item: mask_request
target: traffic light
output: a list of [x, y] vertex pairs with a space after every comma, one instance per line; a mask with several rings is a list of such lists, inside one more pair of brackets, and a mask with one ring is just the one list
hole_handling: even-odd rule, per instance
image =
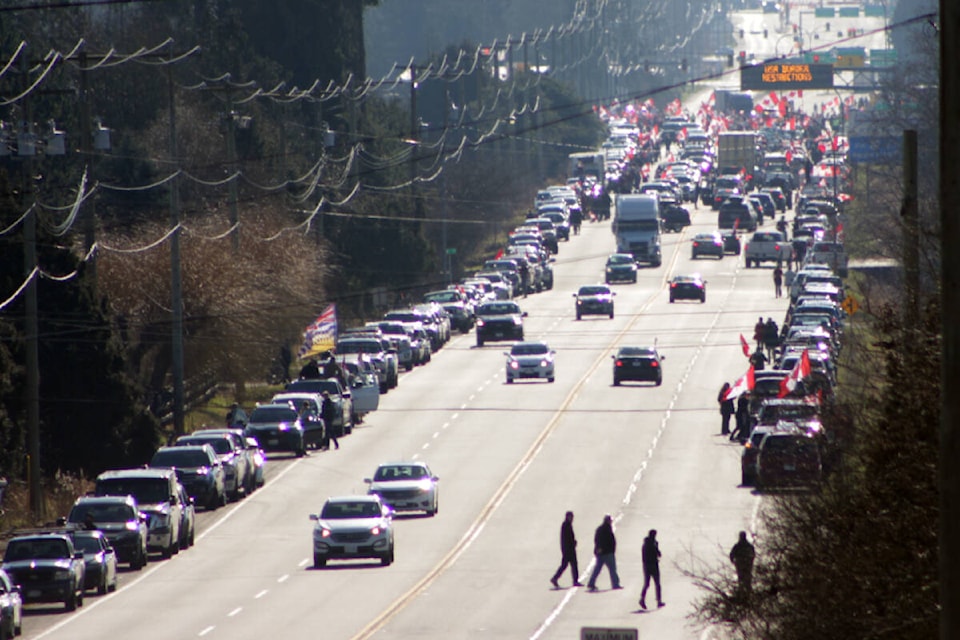
[[813, 61], [814, 63], [818, 63], [820, 62], [820, 58], [819, 54], [814, 54], [813, 57]]
[[741, 65], [744, 65], [746, 62], [746, 52], [742, 50], [739, 53], [739, 57]]

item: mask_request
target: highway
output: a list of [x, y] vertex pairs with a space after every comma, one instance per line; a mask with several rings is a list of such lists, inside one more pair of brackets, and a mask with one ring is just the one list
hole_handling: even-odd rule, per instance
[[[526, 339], [545, 339], [557, 352], [557, 382], [523, 381], [507, 386], [504, 381], [505, 343], [476, 348], [473, 333], [457, 336], [428, 364], [402, 376], [399, 388], [382, 397], [380, 408], [333, 452], [314, 452], [302, 459], [271, 459], [267, 485], [245, 500], [200, 518], [197, 546], [166, 561], [151, 562], [142, 573], [125, 573], [117, 593], [89, 598], [76, 614], [27, 615], [24, 637], [49, 639], [308, 638], [575, 638], [583, 625], [639, 629], [641, 637], [710, 638], [714, 632], [689, 627], [687, 618], [699, 593], [681, 570], [724, 563], [739, 530], [754, 527], [761, 499], [748, 489], [739, 488], [739, 447], [720, 436], [716, 391], [747, 370], [738, 335], [750, 336], [758, 315], [781, 322], [787, 301], [774, 299], [771, 268], [745, 269], [740, 258], [690, 260], [690, 236], [716, 227], [716, 213], [704, 207], [691, 211], [693, 223], [684, 233], [664, 235], [664, 266], [641, 270], [638, 284], [616, 285], [616, 316], [575, 319], [572, 294], [579, 285], [602, 281], [604, 258], [615, 249], [608, 222], [584, 225], [581, 235], [560, 246], [554, 290], [519, 300], [526, 312]], [[328, 495], [365, 493], [364, 481], [381, 461], [425, 459], [440, 477], [440, 512], [433, 518], [402, 514], [396, 518], [396, 563], [389, 567], [361, 561], [334, 562], [321, 571], [311, 568], [311, 514]], [[591, 569], [593, 532], [606, 513], [614, 516], [622, 590], [612, 591], [607, 573], [600, 575], [597, 593], [571, 588], [568, 573], [555, 591], [548, 582], [559, 561], [559, 528], [566, 510], [575, 511], [582, 583]], [[666, 355], [663, 386], [629, 383], [613, 388], [611, 355], [617, 346], [655, 344]], [[650, 528], [659, 530], [665, 608], [640, 611], [637, 602], [642, 584], [640, 544]], [[670, 275], [700, 272], [707, 281], [707, 302], [668, 302], [665, 283]]]

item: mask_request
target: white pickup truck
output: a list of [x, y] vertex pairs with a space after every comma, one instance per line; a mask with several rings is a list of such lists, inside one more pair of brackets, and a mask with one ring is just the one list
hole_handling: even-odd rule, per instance
[[836, 242], [821, 241], [814, 243], [805, 256], [805, 264], [824, 264], [830, 267], [837, 276], [846, 277], [848, 273], [848, 258], [843, 244]]
[[744, 251], [746, 267], [748, 268], [752, 265], [758, 267], [762, 261], [782, 262], [786, 263], [790, 258], [792, 251], [792, 245], [786, 240], [781, 232], [759, 232], [754, 233], [746, 245]]

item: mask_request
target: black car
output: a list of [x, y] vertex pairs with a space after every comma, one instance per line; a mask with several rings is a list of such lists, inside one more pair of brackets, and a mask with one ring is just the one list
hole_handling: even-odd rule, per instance
[[576, 298], [576, 319], [579, 320], [585, 315], [606, 315], [613, 320], [614, 316], [614, 305], [613, 296], [616, 295], [607, 285], [586, 285], [579, 288], [578, 292], [572, 295]]
[[678, 275], [671, 279], [669, 285], [669, 300], [671, 304], [677, 299], [698, 300], [702, 303], [705, 302], [706, 292], [705, 287], [707, 283], [698, 276], [682, 276]]
[[162, 447], [156, 451], [149, 464], [150, 468], [173, 468], [177, 475], [178, 480], [185, 488], [189, 497], [210, 511], [226, 504], [225, 474], [223, 466], [211, 445], [203, 443], [191, 446]]
[[633, 256], [627, 253], [616, 253], [609, 256], [606, 263], [605, 272], [605, 282], [608, 284], [615, 282], [625, 282], [636, 283], [638, 270], [636, 262]]
[[739, 237], [735, 231], [731, 231], [720, 234], [723, 241], [723, 249], [725, 254], [740, 255], [741, 251], [741, 242]]
[[117, 574], [117, 568], [118, 560], [115, 551], [102, 531], [96, 530], [78, 530], [69, 533], [73, 541], [75, 550], [83, 553], [85, 565], [85, 590], [95, 589], [101, 595], [116, 590], [118, 581]]
[[[305, 455], [307, 446], [305, 424], [297, 410], [288, 402], [280, 402], [273, 404], [266, 404], [256, 407], [250, 415], [250, 419], [245, 433], [257, 439], [265, 451], [291, 451], [299, 458]], [[322, 434], [322, 428], [318, 431]]]
[[140, 511], [137, 501], [131, 495], [124, 496], [83, 496], [77, 499], [66, 519], [66, 524], [85, 528], [93, 527], [103, 532], [116, 552], [118, 561], [124, 563], [129, 563], [130, 568], [138, 571], [148, 563], [147, 547], [148, 541], [148, 531], [147, 516]]
[[522, 312], [518, 304], [510, 301], [498, 301], [481, 304], [476, 311], [476, 345], [481, 348], [485, 342], [513, 340], [522, 341], [524, 337], [522, 318], [526, 316], [526, 312]]
[[620, 348], [613, 357], [614, 362], [613, 369], [613, 385], [618, 386], [624, 381], [647, 381], [654, 382], [657, 387], [662, 384], [662, 370], [661, 363], [665, 358], [655, 348], [647, 347], [634, 347], [626, 346]]
[[691, 225], [689, 210], [680, 206], [672, 205], [661, 209], [661, 217], [662, 227], [664, 231], [680, 232], [685, 227]]

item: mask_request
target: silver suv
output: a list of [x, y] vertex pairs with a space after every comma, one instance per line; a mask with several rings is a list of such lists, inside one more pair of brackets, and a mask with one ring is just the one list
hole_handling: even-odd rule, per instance
[[95, 492], [96, 496], [131, 496], [135, 499], [140, 511], [146, 515], [148, 528], [147, 551], [159, 551], [165, 559], [180, 551], [180, 528], [184, 506], [181, 502], [176, 473], [173, 469], [151, 468], [140, 468], [102, 472], [96, 479]]

